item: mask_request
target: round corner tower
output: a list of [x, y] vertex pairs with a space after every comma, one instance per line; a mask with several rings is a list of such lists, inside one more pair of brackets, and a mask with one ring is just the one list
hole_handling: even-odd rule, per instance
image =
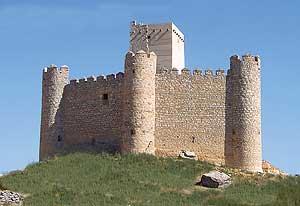
[[69, 69], [67, 66], [63, 66], [58, 69], [56, 65], [50, 65], [49, 67], [45, 68], [43, 72], [42, 89], [42, 104], [41, 119], [40, 142], [40, 148], [39, 159], [42, 160], [46, 159], [54, 155], [57, 147], [59, 143], [63, 137], [62, 116], [61, 109], [61, 101], [65, 85], [68, 84], [69, 74]]
[[229, 69], [226, 81], [226, 123], [225, 152], [225, 164], [230, 167], [238, 168], [244, 170], [255, 172], [262, 172], [262, 156], [261, 133], [261, 95], [260, 72], [260, 59], [258, 56], [244, 55], [241, 60], [238, 56], [232, 56], [230, 59], [230, 69]]
[[139, 51], [134, 54], [133, 52], [128, 52], [125, 59], [124, 90], [124, 114], [123, 129], [122, 152], [127, 153], [131, 152], [136, 153], [144, 153], [155, 154], [155, 86], [156, 64], [157, 57], [153, 52], [149, 53], [143, 51]]

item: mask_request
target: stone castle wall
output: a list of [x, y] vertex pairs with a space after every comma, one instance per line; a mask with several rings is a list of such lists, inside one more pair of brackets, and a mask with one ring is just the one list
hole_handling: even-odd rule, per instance
[[[151, 152], [163, 156], [177, 156], [181, 150], [187, 150], [194, 151], [201, 159], [224, 164], [225, 118], [225, 78], [224, 71], [218, 71], [214, 75], [210, 69], [203, 73], [199, 70], [195, 70], [193, 74], [184, 69], [180, 75], [176, 70], [170, 70], [156, 74], [154, 69], [153, 77], [149, 79], [149, 87], [142, 86], [146, 80], [141, 77], [140, 86], [135, 90], [131, 90], [124, 84], [125, 80], [123, 72], [116, 75], [101, 76], [77, 80], [72, 80], [65, 86], [61, 102], [62, 128], [61, 141], [56, 137], [52, 138], [57, 141], [56, 148], [63, 150], [90, 150], [111, 152], [120, 151], [123, 143], [122, 135], [128, 133], [129, 137], [136, 136], [145, 141], [143, 147], [141, 141], [135, 141], [137, 150], [151, 146]], [[144, 124], [149, 124], [153, 132], [153, 141], [143, 137], [150, 134], [144, 127], [138, 128], [128, 123], [135, 123], [129, 121], [135, 113], [135, 119], [149, 106], [149, 95], [153, 86], [153, 96], [150, 100], [155, 107], [148, 113], [154, 120], [149, 122], [149, 116], [143, 116]], [[134, 74], [138, 74], [139, 70], [145, 72], [144, 76], [150, 78], [148, 71], [142, 69], [137, 65]], [[137, 106], [133, 106], [130, 96], [138, 94]], [[144, 87], [145, 95], [140, 97], [141, 91]], [[126, 72], [132, 74], [132, 69]], [[124, 101], [130, 101], [126, 105]]]
[[116, 75], [113, 74], [108, 76], [90, 77], [86, 79], [73, 80], [65, 87], [62, 102], [63, 124], [64, 132], [63, 147], [67, 149], [89, 149], [97, 151], [103, 151], [112, 152], [119, 151], [119, 147], [121, 135], [122, 117], [122, 89], [124, 81], [124, 73], [119, 73]]
[[156, 150], [157, 154], [167, 156], [177, 156], [182, 149], [195, 152], [200, 159], [217, 163], [224, 163], [225, 122], [225, 84], [226, 80], [223, 70], [218, 70], [214, 75], [211, 70], [207, 70], [203, 73], [199, 70], [195, 70], [192, 75], [190, 71], [184, 69], [180, 75], [176, 70], [168, 71], [157, 74], [156, 85], [156, 129], [155, 133], [156, 139]]
[[199, 159], [253, 171], [261, 171], [260, 87], [260, 61], [258, 57], [246, 56], [240, 59], [234, 55], [231, 59], [231, 66], [226, 77], [223, 70], [217, 70], [215, 74], [210, 70], [206, 70], [203, 74], [198, 70], [193, 71], [193, 75], [188, 69], [183, 69], [180, 74], [176, 69], [162, 69], [156, 74], [156, 55], [152, 53], [138, 52], [134, 54], [129, 52], [126, 56], [125, 67], [125, 74], [109, 75], [105, 78], [103, 76], [77, 80], [71, 80], [68, 85], [68, 68], [50, 69], [43, 75], [43, 96], [40, 159], [45, 159], [59, 152], [79, 150], [86, 150], [110, 152], [146, 152], [163, 156], [177, 156], [181, 150], [188, 150], [196, 153]]

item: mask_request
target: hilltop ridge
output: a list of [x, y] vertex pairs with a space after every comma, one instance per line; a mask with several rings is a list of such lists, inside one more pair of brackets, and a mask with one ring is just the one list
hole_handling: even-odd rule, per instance
[[[222, 206], [243, 205], [262, 205], [266, 206], [281, 205], [300, 205], [300, 177], [248, 173], [240, 174], [224, 167], [217, 167], [201, 161], [163, 158], [143, 154], [137, 155], [132, 154], [123, 156], [119, 155], [95, 154], [82, 154], [78, 153], [60, 157], [47, 161], [30, 165], [25, 170], [0, 178], [0, 184], [4, 188], [25, 194], [25, 206], [50, 205], [119, 205], [173, 205], [218, 205]], [[196, 181], [202, 174], [214, 169], [224, 171], [232, 177], [234, 183], [225, 189], [209, 189], [194, 185]]]

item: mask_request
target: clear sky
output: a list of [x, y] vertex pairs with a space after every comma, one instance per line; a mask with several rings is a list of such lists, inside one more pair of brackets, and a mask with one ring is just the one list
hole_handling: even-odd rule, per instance
[[68, 64], [71, 70], [71, 77], [76, 78], [91, 75], [108, 74], [123, 70], [123, 64], [124, 56], [129, 46], [129, 23], [133, 20], [146, 23], [174, 22], [185, 35], [186, 66], [191, 69], [196, 67], [216, 69], [220, 67], [227, 69], [229, 65], [229, 57], [234, 54], [242, 55], [249, 52], [260, 55], [262, 60], [262, 118], [263, 158], [270, 161], [275, 165], [290, 173], [300, 173], [300, 127], [299, 123], [300, 113], [300, 50], [300, 1], [261, 0], [253, 1], [228, 0], [224, 1], [216, 0], [188, 0], [184, 1], [168, 0], [85, 0], [0, 0], [0, 158], [0, 172], [22, 168], [38, 159], [41, 100], [41, 79], [42, 69], [52, 63], [59, 65]]

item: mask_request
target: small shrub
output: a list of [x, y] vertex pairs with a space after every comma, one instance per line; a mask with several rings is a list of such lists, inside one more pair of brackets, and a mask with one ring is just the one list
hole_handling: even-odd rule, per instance
[[4, 187], [0, 181], [0, 190], [5, 190], [8, 189]]

